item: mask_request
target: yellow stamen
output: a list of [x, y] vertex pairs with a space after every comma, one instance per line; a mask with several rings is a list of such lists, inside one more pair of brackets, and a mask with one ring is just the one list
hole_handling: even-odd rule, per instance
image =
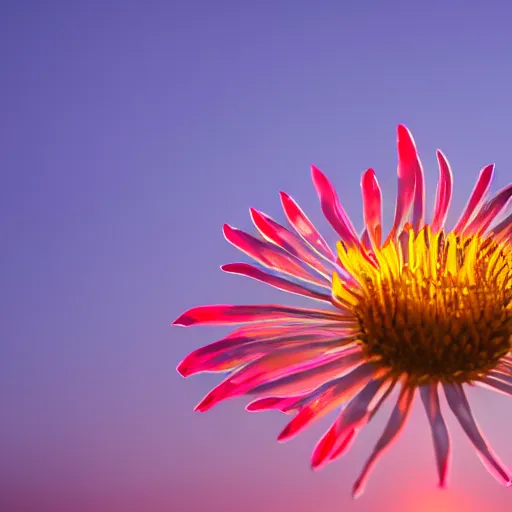
[[361, 285], [355, 289], [351, 288], [336, 275], [333, 279], [333, 293], [358, 319], [360, 330], [360, 342], [367, 356], [378, 360], [396, 376], [406, 373], [414, 381], [420, 383], [435, 380], [447, 382], [467, 382], [486, 374], [511, 349], [512, 315], [512, 252], [508, 244], [494, 240], [490, 237], [475, 236], [460, 238], [451, 233], [445, 238], [442, 232], [433, 235], [428, 225], [417, 233], [408, 230], [402, 243], [389, 240], [385, 246], [374, 253], [375, 265], [355, 249], [345, 249], [342, 244], [338, 245], [340, 261]]

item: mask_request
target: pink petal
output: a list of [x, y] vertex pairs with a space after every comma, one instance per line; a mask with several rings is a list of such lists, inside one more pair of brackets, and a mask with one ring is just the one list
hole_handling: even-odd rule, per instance
[[312, 465], [313, 469], [318, 469], [329, 461], [329, 457], [331, 453], [336, 453], [336, 456], [342, 455], [338, 444], [347, 445], [346, 438], [350, 431], [355, 429], [359, 429], [368, 422], [371, 413], [371, 409], [370, 405], [387, 380], [387, 376], [382, 377], [375, 377], [362, 389], [342, 411], [335, 422], [329, 430], [319, 442], [314, 450], [312, 458]]
[[442, 152], [438, 149], [437, 156], [439, 168], [439, 176], [432, 223], [432, 229], [433, 233], [437, 233], [439, 230], [443, 229], [451, 200], [453, 179], [451, 170], [448, 161]]
[[[334, 360], [340, 361], [348, 355], [344, 353], [325, 353], [328, 349], [322, 343], [317, 346], [300, 347], [279, 350], [269, 353], [254, 361], [249, 363], [230, 375], [216, 387], [209, 392], [201, 402], [197, 405], [195, 410], [204, 412], [223, 400], [252, 392], [263, 384], [268, 383], [278, 378], [300, 373]], [[353, 355], [359, 360], [359, 353]]]
[[480, 234], [484, 232], [509, 201], [512, 196], [512, 185], [509, 185], [502, 189], [491, 199], [483, 205], [473, 220], [462, 232], [463, 235], [469, 235]]
[[301, 408], [297, 415], [291, 420], [278, 437], [279, 442], [289, 439], [297, 434], [315, 420], [321, 417], [351, 398], [371, 378], [375, 371], [374, 364], [368, 363], [360, 366], [350, 373], [332, 381], [328, 382], [311, 393], [308, 398], [305, 406]]
[[372, 245], [369, 234], [367, 229], [364, 229], [362, 234], [360, 237], [361, 242], [362, 246], [366, 249], [367, 252], [370, 252], [372, 249]]
[[372, 403], [372, 407], [370, 409], [370, 415], [368, 421], [369, 422], [378, 412], [380, 408], [385, 401], [391, 393], [393, 390], [397, 382], [397, 379], [393, 379], [385, 391], [374, 406]]
[[[340, 434], [337, 427], [337, 423], [335, 422], [322, 438], [315, 448], [311, 460], [311, 466], [313, 470], [319, 470], [329, 463], [337, 458], [343, 453], [347, 452], [356, 436], [357, 431], [354, 427], [344, 431]], [[337, 449], [333, 451], [335, 444], [337, 445]]]
[[511, 214], [506, 217], [506, 218], [496, 225], [491, 228], [491, 230], [495, 236], [496, 237], [503, 234], [512, 227], [512, 214]]
[[403, 428], [410, 412], [414, 396], [414, 388], [410, 387], [405, 384], [402, 389], [396, 405], [382, 435], [378, 441], [370, 457], [366, 463], [359, 477], [353, 487], [353, 496], [357, 497], [363, 492], [366, 481], [368, 477], [369, 473], [373, 466], [383, 453], [384, 450], [390, 446], [392, 442], [396, 439]]
[[471, 409], [464, 391], [459, 384], [445, 384], [444, 387], [446, 397], [449, 405], [452, 411], [458, 420], [461, 426], [475, 447], [480, 458], [488, 470], [502, 483], [508, 487], [512, 484], [512, 480], [509, 471], [503, 465], [486, 442], [473, 416]]
[[485, 167], [481, 170], [469, 200], [465, 207], [461, 216], [453, 230], [456, 235], [462, 232], [473, 214], [478, 211], [481, 204], [488, 192], [494, 173], [494, 163]]
[[295, 319], [286, 323], [277, 323], [273, 320], [263, 321], [253, 324], [243, 325], [232, 331], [226, 335], [225, 339], [244, 337], [253, 337], [257, 339], [277, 336], [292, 332], [297, 333], [306, 329], [311, 329], [319, 331], [317, 332], [336, 333], [340, 330], [343, 334], [347, 328], [345, 323], [332, 323], [332, 320], [325, 323], [305, 324], [299, 319]]
[[354, 228], [348, 216], [344, 210], [332, 185], [325, 175], [316, 167], [312, 165], [312, 177], [314, 185], [320, 200], [323, 213], [328, 221], [344, 242], [351, 245], [360, 247], [360, 243]]
[[450, 455], [450, 436], [440, 409], [439, 399], [437, 389], [437, 383], [434, 383], [420, 387], [420, 394], [431, 428], [436, 458], [439, 477], [439, 487], [446, 488]]
[[311, 247], [328, 260], [335, 262], [336, 258], [330, 247], [316, 229], [312, 223], [293, 199], [285, 193], [281, 191], [280, 195], [283, 209], [288, 220], [296, 231]]
[[270, 320], [289, 321], [297, 319], [303, 322], [322, 322], [326, 321], [339, 322], [345, 320], [345, 317], [335, 312], [324, 310], [318, 310], [267, 304], [265, 305], [208, 305], [195, 307], [188, 310], [173, 322], [173, 325], [189, 326], [197, 324], [204, 324], [225, 325], [255, 322]]
[[334, 461], [343, 454], [349, 451], [355, 439], [359, 429], [350, 429], [342, 440], [338, 439], [337, 444], [336, 442], [337, 448], [330, 454], [328, 463]]
[[489, 376], [497, 378], [512, 385], [512, 368], [504, 362], [500, 362], [494, 369], [489, 372]]
[[221, 269], [226, 272], [246, 276], [284, 291], [304, 296], [325, 302], [332, 303], [330, 294], [325, 294], [317, 291], [304, 285], [297, 284], [281, 277], [275, 276], [264, 271], [252, 265], [245, 263], [232, 263], [221, 266]]
[[367, 231], [370, 237], [379, 248], [380, 248], [382, 232], [382, 216], [381, 193], [380, 187], [374, 172], [373, 169], [369, 169], [362, 175], [361, 184], [363, 208], [363, 216]]
[[257, 399], [250, 403], [246, 406], [246, 410], [250, 412], [257, 412], [271, 410], [279, 410], [283, 412], [288, 412], [293, 409], [296, 402], [301, 399], [294, 396], [290, 397], [266, 397]]
[[411, 134], [405, 126], [399, 124], [397, 132], [398, 164], [397, 172], [398, 176], [398, 189], [394, 222], [390, 233], [388, 239], [394, 238], [407, 220], [413, 201], [415, 205], [414, 219], [419, 226], [419, 219], [422, 219], [423, 201], [424, 190], [422, 188], [422, 181], [417, 189], [420, 191], [415, 193], [416, 180], [422, 172], [414, 141]]
[[235, 347], [245, 343], [266, 341], [274, 338], [304, 335], [309, 335], [323, 338], [336, 336], [341, 340], [353, 333], [355, 325], [347, 327], [342, 323], [316, 323], [312, 324], [299, 322], [297, 323], [283, 324], [270, 321], [245, 325], [234, 330], [228, 334], [222, 339], [214, 343], [199, 348], [196, 352], [200, 352], [204, 355], [213, 354], [219, 349]]
[[323, 287], [330, 288], [330, 284], [329, 279], [325, 277], [321, 279], [315, 274], [304, 267], [299, 260], [280, 248], [266, 242], [260, 240], [240, 230], [231, 227], [226, 224], [223, 227], [224, 235], [227, 241], [262, 265], [285, 274], [316, 284]]
[[252, 208], [251, 207], [250, 212], [254, 224], [262, 236], [266, 239], [280, 247], [298, 259], [304, 262], [319, 273], [325, 278], [329, 279], [333, 269], [327, 269], [317, 254], [310, 251], [309, 246], [305, 245], [305, 242], [276, 222], [268, 216]]
[[258, 395], [267, 395], [271, 393], [282, 396], [287, 395], [301, 396], [300, 398], [306, 400], [312, 390], [314, 390], [325, 383], [341, 376], [347, 371], [351, 370], [363, 362], [363, 357], [360, 347], [349, 346], [340, 352], [326, 356], [322, 362], [315, 361], [313, 366], [305, 366], [295, 373], [283, 376], [253, 388], [250, 393]]
[[186, 377], [205, 371], [223, 371], [234, 368], [277, 349], [296, 347], [307, 347], [313, 344], [336, 348], [342, 344], [338, 335], [324, 333], [315, 329], [304, 329], [287, 333], [286, 331], [276, 336], [266, 337], [249, 337], [243, 336], [235, 338], [227, 338], [198, 349], [189, 354], [180, 364], [177, 369], [180, 374]]
[[480, 383], [482, 383], [489, 387], [493, 390], [507, 395], [512, 396], [512, 383], [508, 382], [494, 374], [494, 375], [485, 376], [480, 379]]
[[413, 227], [417, 232], [422, 227], [425, 213], [425, 192], [424, 175], [421, 162], [418, 155], [415, 142], [413, 136], [406, 127], [402, 126], [404, 129], [403, 138], [399, 136], [398, 148], [399, 152], [399, 162], [402, 157], [404, 167], [413, 167], [415, 174], [415, 189], [413, 205], [413, 216], [412, 221]]

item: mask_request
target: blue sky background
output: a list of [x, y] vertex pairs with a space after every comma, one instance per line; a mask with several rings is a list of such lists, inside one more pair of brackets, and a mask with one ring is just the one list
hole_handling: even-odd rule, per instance
[[[360, 173], [370, 166], [376, 170], [385, 198], [384, 213], [390, 225], [396, 192], [395, 125], [405, 122], [415, 136], [427, 174], [428, 204], [432, 206], [437, 178], [435, 148], [444, 150], [456, 176], [450, 221], [455, 221], [481, 168], [488, 163], [497, 162], [495, 189], [511, 180], [511, 5], [507, 2], [294, 1], [101, 1], [3, 1], [0, 7], [0, 230], [3, 246], [0, 270], [0, 503], [3, 511], [174, 511], [213, 510], [258, 512], [363, 511], [508, 511], [511, 491], [502, 488], [486, 473], [458, 426], [449, 418], [455, 448], [450, 491], [438, 492], [429, 431], [421, 408], [417, 406], [401, 440], [376, 467], [363, 498], [354, 503], [349, 496], [350, 487], [385, 422], [388, 408], [365, 430], [349, 455], [317, 475], [309, 470], [309, 453], [327, 424], [323, 422], [284, 446], [274, 441], [286, 418], [272, 414], [251, 415], [244, 411], [244, 401], [234, 400], [200, 416], [191, 409], [220, 378], [204, 375], [184, 381], [174, 369], [190, 350], [219, 338], [223, 328], [178, 329], [168, 324], [185, 309], [203, 303], [283, 301], [287, 296], [244, 278], [222, 274], [219, 265], [241, 258], [221, 237], [223, 222], [249, 229], [249, 205], [282, 220], [278, 190], [290, 192], [333, 243], [335, 236], [322, 218], [308, 169], [313, 162], [330, 177], [355, 224], [361, 227]], [[481, 424], [504, 461], [512, 464], [511, 401], [482, 390], [470, 393]]]

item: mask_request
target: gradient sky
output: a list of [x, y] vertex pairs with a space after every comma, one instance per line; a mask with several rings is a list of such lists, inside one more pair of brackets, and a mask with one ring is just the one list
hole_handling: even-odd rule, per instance
[[[249, 229], [248, 206], [254, 206], [281, 220], [278, 190], [290, 192], [333, 243], [336, 239], [323, 219], [310, 180], [309, 164], [315, 163], [332, 179], [349, 214], [361, 226], [359, 179], [364, 168], [375, 167], [386, 199], [384, 214], [391, 219], [396, 191], [395, 125], [403, 122], [413, 131], [427, 172], [428, 200], [432, 205], [437, 175], [434, 150], [439, 146], [449, 157], [456, 179], [451, 222], [464, 203], [482, 165], [497, 163], [496, 188], [510, 181], [512, 98], [510, 2], [286, 1], [36, 1], [10, 0], [0, 5], [0, 225], [3, 244], [0, 269], [0, 509], [9, 512], [141, 511], [352, 512], [510, 511], [512, 496], [487, 474], [456, 423], [448, 416], [455, 448], [450, 491], [438, 492], [430, 434], [421, 408], [416, 406], [403, 436], [375, 468], [363, 498], [351, 501], [350, 487], [384, 424], [390, 406], [365, 430], [349, 455], [317, 474], [309, 470], [309, 455], [327, 420], [284, 446], [274, 442], [286, 419], [276, 414], [247, 414], [242, 399], [223, 404], [204, 415], [192, 412], [194, 405], [220, 378], [209, 375], [183, 380], [174, 369], [190, 350], [217, 339], [225, 330], [216, 328], [179, 329], [168, 326], [185, 308], [209, 302], [280, 302], [287, 296], [244, 278], [222, 274], [219, 265], [242, 257], [224, 241], [220, 229], [224, 222]], [[512, 401], [485, 391], [470, 393], [481, 424], [502, 459], [512, 465]]]

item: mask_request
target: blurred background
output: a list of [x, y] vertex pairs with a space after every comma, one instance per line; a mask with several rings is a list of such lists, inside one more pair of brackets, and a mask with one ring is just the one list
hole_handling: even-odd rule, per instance
[[[418, 403], [401, 439], [376, 467], [362, 498], [352, 502], [350, 488], [390, 412], [389, 404], [362, 434], [350, 454], [316, 474], [309, 469], [310, 451], [332, 418], [327, 418], [293, 441], [280, 445], [274, 440], [287, 419], [276, 413], [246, 414], [243, 399], [224, 403], [202, 416], [191, 409], [221, 377], [210, 374], [183, 380], [174, 369], [189, 351], [219, 338], [227, 330], [213, 327], [186, 329], [168, 326], [184, 310], [198, 304], [289, 301], [285, 294], [244, 278], [222, 274], [219, 265], [244, 258], [225, 242], [220, 231], [224, 222], [250, 230], [249, 205], [282, 220], [278, 191], [290, 192], [332, 243], [337, 239], [322, 217], [310, 176], [310, 164], [314, 163], [330, 177], [355, 224], [361, 228], [360, 172], [371, 166], [377, 171], [385, 200], [384, 215], [391, 221], [396, 191], [396, 124], [405, 123], [414, 134], [427, 172], [428, 206], [433, 204], [437, 175], [435, 151], [438, 146], [449, 157], [456, 178], [450, 221], [455, 221], [482, 166], [497, 162], [496, 188], [510, 182], [512, 101], [510, 6], [508, 2], [291, 1], [38, 1], [10, 0], [0, 4], [0, 225], [2, 242], [0, 276], [0, 510], [26, 512], [125, 511], [408, 512], [510, 510], [511, 494], [488, 475], [458, 425], [446, 414], [453, 438], [451, 489], [439, 492], [429, 428]], [[469, 393], [480, 423], [502, 460], [512, 465], [512, 401], [480, 389]]]

